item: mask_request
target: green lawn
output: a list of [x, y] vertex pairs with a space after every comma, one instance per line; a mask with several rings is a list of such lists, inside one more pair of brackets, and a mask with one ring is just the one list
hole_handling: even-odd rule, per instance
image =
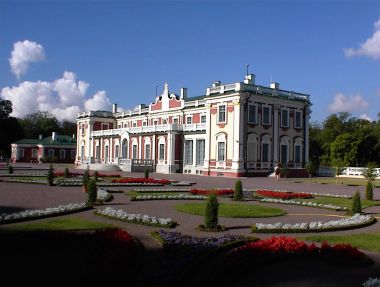
[[99, 229], [106, 228], [115, 227], [114, 225], [96, 222], [77, 217], [59, 217], [61, 218], [56, 218], [41, 222], [35, 223], [29, 223], [21, 224], [7, 228], [7, 229], [16, 230], [34, 231], [39, 230], [84, 230]]
[[[310, 180], [307, 178], [287, 179], [287, 181], [290, 181], [298, 183], [322, 184], [332, 184], [336, 185], [337, 184], [342, 185], [340, 184], [351, 186], [364, 186], [367, 184], [367, 180], [363, 178], [340, 178], [339, 177], [338, 182], [335, 177], [312, 177]], [[374, 182], [377, 187], [380, 187], [380, 180], [375, 180]]]
[[[219, 216], [223, 217], [242, 218], [268, 217], [279, 216], [286, 214], [283, 210], [276, 208], [266, 207], [249, 204], [235, 204], [219, 203]], [[191, 203], [179, 204], [175, 206], [177, 211], [191, 214], [200, 215], [204, 215], [206, 207], [206, 203], [205, 202], [201, 203]]]
[[324, 235], [312, 236], [302, 237], [299, 239], [316, 242], [321, 242], [326, 241], [330, 243], [346, 243], [358, 248], [374, 252], [380, 252], [380, 232], [375, 232], [373, 233], [366, 233], [350, 235], [338, 236], [340, 235]]
[[[343, 207], [346, 207], [350, 209], [352, 205], [352, 199], [341, 198], [325, 197], [316, 197], [318, 198], [308, 199], [301, 199], [296, 201], [304, 201], [309, 202], [309, 201], [318, 203], [323, 204], [331, 204]], [[363, 209], [371, 206], [375, 206], [380, 205], [380, 201], [371, 201], [363, 199], [361, 201], [362, 207]]]

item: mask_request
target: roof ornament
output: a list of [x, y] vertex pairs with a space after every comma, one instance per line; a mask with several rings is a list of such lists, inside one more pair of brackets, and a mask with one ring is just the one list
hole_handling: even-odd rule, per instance
[[167, 82], [165, 82], [164, 86], [164, 90], [162, 95], [165, 96], [169, 97], [169, 86]]

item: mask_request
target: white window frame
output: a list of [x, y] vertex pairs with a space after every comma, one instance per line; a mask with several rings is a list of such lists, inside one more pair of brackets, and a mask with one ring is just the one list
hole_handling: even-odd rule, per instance
[[[60, 159], [65, 159], [66, 157], [66, 150], [64, 149], [60, 149]], [[63, 157], [62, 155], [63, 153]]]
[[184, 145], [184, 165], [193, 165], [193, 155], [194, 143], [193, 139], [186, 139]]
[[173, 124], [179, 124], [179, 117], [177, 116], [172, 118], [173, 122]]
[[[290, 127], [290, 112], [289, 108], [281, 108], [280, 121], [281, 127], [288, 128]], [[284, 124], [283, 119], [283, 114], [287, 113], [285, 114], [287, 114], [287, 120], [286, 124]]]
[[[294, 113], [294, 128], [298, 129], [302, 129], [303, 125], [303, 112], [299, 110], [296, 110]], [[301, 115], [300, 116], [300, 124], [301, 125], [297, 126], [297, 114]]]
[[202, 114], [200, 120], [201, 123], [206, 123], [207, 119], [207, 118], [206, 114]]
[[132, 127], [137, 127], [137, 122], [135, 121], [132, 122]]
[[[195, 161], [196, 166], [202, 166], [204, 165], [205, 149], [205, 139], [196, 139], [196, 163]], [[202, 142], [203, 142], [203, 150], [201, 153], [200, 149], [200, 147], [199, 143]], [[203, 159], [202, 157], [203, 154]]]
[[[151, 145], [150, 143], [146, 143], [144, 147], [144, 159], [151, 159]], [[149, 150], [147, 153], [147, 149], [149, 146]]]
[[188, 125], [192, 124], [192, 116], [191, 115], [187, 115], [186, 118], [186, 124]]
[[101, 123], [101, 130], [108, 130], [109, 128], [109, 123]]
[[[249, 103], [248, 106], [248, 123], [253, 124], [257, 124], [258, 109], [258, 105], [257, 104], [253, 104]], [[254, 107], [255, 112], [255, 116], [253, 121], [251, 121], [250, 110], [251, 112], [250, 108], [253, 107]]]
[[[159, 160], [165, 160], [165, 143], [159, 143], [159, 152], [158, 156]], [[161, 148], [162, 146], [162, 150]]]
[[[225, 103], [221, 104], [219, 104], [217, 108], [217, 121], [218, 125], [220, 123], [226, 123], [227, 121], [227, 104]], [[220, 112], [221, 107], [224, 107], [224, 120], [219, 119], [221, 118], [221, 110]]]
[[156, 119], [154, 120], [153, 121], [153, 125], [156, 126], [158, 125], [158, 120]]
[[147, 121], [145, 119], [143, 122], [142, 120], [142, 125], [143, 127], [147, 126]]
[[85, 125], [83, 122], [81, 125], [81, 135], [85, 135]]
[[247, 143], [247, 158], [248, 166], [249, 168], [256, 167], [255, 164], [257, 162], [258, 146], [258, 139], [256, 134], [251, 134], [248, 136]]
[[[261, 114], [262, 119], [261, 120], [263, 126], [270, 126], [272, 123], [272, 116], [271, 118], [272, 111], [272, 107], [268, 105], [262, 105]], [[267, 108], [269, 110], [268, 113], [269, 122], [268, 123], [264, 121], [265, 117], [265, 114], [264, 109]]]

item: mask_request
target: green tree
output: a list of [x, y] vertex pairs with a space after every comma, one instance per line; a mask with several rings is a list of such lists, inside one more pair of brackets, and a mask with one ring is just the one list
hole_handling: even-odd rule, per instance
[[343, 165], [339, 165], [335, 167], [334, 166], [334, 170], [336, 178], [336, 184], [338, 183], [339, 177], [343, 173], [344, 169], [342, 166]]
[[216, 194], [214, 193], [212, 193], [209, 197], [207, 202], [205, 216], [205, 227], [209, 229], [216, 229], [218, 226], [218, 213], [219, 205]]
[[12, 102], [9, 100], [1, 100], [0, 98], [0, 119], [7, 119], [12, 112], [13, 110], [12, 106]]
[[361, 204], [360, 194], [358, 190], [357, 190], [354, 195], [352, 199], [352, 204], [351, 211], [353, 214], [357, 213], [361, 213], [362, 209]]
[[90, 174], [89, 169], [86, 169], [84, 172], [82, 181], [83, 183], [83, 187], [85, 192], [87, 192], [87, 189], [88, 183], [90, 179]]
[[310, 162], [305, 165], [305, 168], [309, 175], [309, 181], [313, 174], [314, 175], [317, 171], [318, 169], [316, 163], [314, 162]]
[[94, 179], [90, 179], [88, 182], [87, 187], [87, 192], [88, 196], [87, 200], [87, 204], [91, 206], [95, 204], [96, 203], [97, 195], [97, 187], [96, 183]]
[[149, 178], [149, 171], [147, 167], [145, 167], [144, 172], [144, 178]]
[[20, 119], [20, 124], [24, 129], [26, 138], [38, 138], [40, 134], [46, 137], [51, 135], [52, 132], [57, 132], [59, 129], [59, 123], [55, 116], [47, 112], [38, 112], [27, 115], [24, 119]]
[[373, 185], [372, 181], [368, 180], [366, 186], [366, 199], [369, 200], [373, 200]]
[[99, 177], [98, 171], [94, 171], [93, 176], [96, 183], [98, 180], [98, 175]]
[[8, 172], [9, 174], [13, 174], [14, 170], [13, 166], [10, 164], [8, 166]]
[[64, 170], [64, 178], [69, 178], [70, 177], [70, 173], [68, 168], [66, 167]]
[[235, 183], [234, 195], [234, 199], [238, 201], [242, 200], [243, 198], [243, 191], [242, 184], [241, 180], [237, 180]]
[[51, 163], [48, 170], [47, 179], [47, 183], [50, 187], [51, 186], [53, 185], [54, 177], [54, 169]]
[[377, 175], [376, 167], [374, 163], [369, 163], [365, 169], [363, 170], [362, 174], [367, 180], [372, 182], [376, 179]]

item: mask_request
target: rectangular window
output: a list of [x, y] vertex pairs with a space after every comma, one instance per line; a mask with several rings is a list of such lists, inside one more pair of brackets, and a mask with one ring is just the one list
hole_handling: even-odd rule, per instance
[[119, 123], [118, 128], [122, 128], [122, 125], [120, 124]]
[[248, 108], [248, 122], [251, 123], [256, 124], [257, 122], [257, 106], [255, 105], [249, 105]]
[[225, 142], [218, 142], [218, 153], [217, 160], [220, 161], [225, 161]]
[[201, 123], [206, 123], [206, 115], [201, 115]]
[[178, 124], [179, 122], [178, 118], [173, 118], [173, 124]]
[[300, 111], [296, 111], [295, 114], [295, 123], [294, 127], [296, 128], [300, 128], [298, 129], [302, 128], [302, 112]]
[[159, 160], [164, 160], [165, 158], [165, 144], [159, 144]]
[[75, 159], [76, 155], [76, 150], [71, 150], [71, 159]]
[[281, 164], [285, 166], [288, 162], [288, 146], [286, 145], [281, 145], [280, 149], [281, 153], [280, 155], [281, 157]]
[[115, 158], [118, 158], [119, 156], [119, 145], [115, 145]]
[[263, 143], [262, 146], [262, 162], [269, 162], [269, 144], [267, 143]]
[[301, 163], [301, 146], [297, 145], [295, 147], [295, 163]]
[[108, 130], [109, 128], [109, 123], [101, 123], [101, 130]]
[[85, 155], [85, 147], [83, 146], [81, 146], [81, 152], [80, 156], [82, 160], [84, 159]]
[[196, 143], [196, 165], [198, 165], [203, 166], [204, 162], [205, 152], [205, 140], [197, 140]]
[[289, 111], [286, 109], [282, 109], [281, 112], [281, 126], [284, 127], [289, 127]]
[[21, 148], [19, 150], [19, 156], [20, 158], [24, 158], [24, 150], [25, 149]]
[[185, 143], [185, 148], [184, 153], [185, 159], [184, 157], [185, 163], [185, 165], [192, 165], [193, 163], [193, 140], [186, 140]]
[[270, 125], [271, 123], [271, 108], [269, 107], [265, 107], [265, 105], [262, 109], [262, 125]]
[[190, 116], [186, 117], [186, 124], [192, 124], [192, 118], [193, 117]]
[[132, 127], [137, 127], [137, 123], [135, 122], [133, 122], [132, 125]]
[[84, 135], [85, 133], [85, 124], [82, 124], [81, 127], [81, 134]]
[[143, 121], [142, 124], [142, 126], [147, 126], [147, 122], [145, 121]]
[[49, 149], [48, 152], [48, 156], [49, 158], [53, 158], [54, 156], [54, 149]]
[[154, 120], [153, 123], [153, 125], [158, 125], [158, 121], [156, 120]]
[[95, 147], [95, 158], [99, 159], [100, 157], [100, 146], [99, 145]]
[[248, 142], [247, 145], [247, 155], [248, 161], [254, 162], [257, 161], [257, 156], [256, 158], [257, 150], [257, 143], [255, 142]]
[[149, 159], [151, 158], [150, 156], [151, 150], [150, 146], [151, 148], [150, 144], [146, 144], [145, 147], [145, 159]]
[[218, 123], [222, 123], [226, 122], [226, 105], [222, 105], [218, 106]]
[[66, 151], [63, 149], [61, 149], [60, 152], [60, 159], [65, 159], [66, 157]]
[[124, 128], [127, 128], [127, 123], [124, 123]]
[[132, 159], [136, 159], [137, 157], [137, 145], [132, 145]]

